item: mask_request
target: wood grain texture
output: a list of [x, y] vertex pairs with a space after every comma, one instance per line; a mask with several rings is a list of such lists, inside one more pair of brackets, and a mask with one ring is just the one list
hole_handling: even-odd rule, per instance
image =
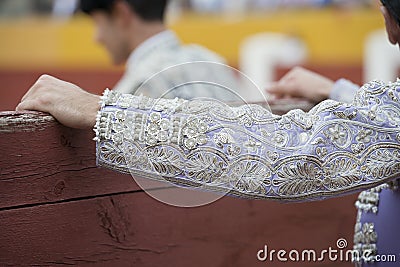
[[355, 199], [349, 197], [321, 202], [294, 204], [281, 204], [264, 201], [254, 201], [231, 198], [224, 198], [209, 205], [198, 208], [177, 208], [161, 204], [142, 192], [78, 201], [38, 206], [29, 208], [4, 211], [0, 213], [0, 266], [14, 265], [59, 266], [67, 265], [86, 266], [172, 266], [214, 267], [255, 266], [353, 266], [349, 263], [339, 262], [292, 263], [268, 262], [259, 262], [256, 257], [257, 252], [265, 245], [275, 249], [315, 249], [320, 251], [329, 247], [336, 248], [336, 239], [346, 238], [351, 242], [354, 211], [347, 206]]
[[0, 133], [6, 133], [27, 132], [31, 132], [43, 130], [47, 127], [51, 125], [55, 120], [51, 115], [34, 112], [0, 112]]
[[[169, 206], [155, 200], [142, 191], [130, 176], [95, 167], [93, 132], [66, 128], [44, 114], [0, 113], [0, 121], [4, 121], [0, 129], [0, 266], [61, 266], [65, 265], [82, 266], [174, 266], [208, 266], [213, 267], [240, 266], [352, 266], [351, 263], [329, 261], [310, 263], [258, 262], [256, 253], [266, 245], [272, 249], [314, 249], [318, 251], [331, 247], [336, 249], [336, 239], [345, 238], [351, 244], [356, 213], [354, 206], [355, 195], [324, 201], [296, 204], [283, 204], [267, 201], [255, 201], [226, 197], [208, 205], [196, 208], [180, 208]], [[173, 189], [162, 189], [165, 193], [174, 195]]]
[[[125, 175], [96, 167], [95, 150], [95, 144], [92, 140], [94, 132], [71, 129], [61, 125], [49, 116], [41, 113], [20, 114], [0, 113], [0, 121], [4, 122], [0, 129], [1, 150], [0, 159], [0, 209], [24, 205], [38, 204], [76, 198], [83, 198], [99, 195], [140, 190], [130, 175]], [[22, 120], [29, 115], [29, 120], [23, 122]], [[20, 120], [20, 124], [14, 123]]]

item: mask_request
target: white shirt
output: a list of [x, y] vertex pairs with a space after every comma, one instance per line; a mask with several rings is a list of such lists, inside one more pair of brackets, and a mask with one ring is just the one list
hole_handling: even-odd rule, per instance
[[335, 82], [335, 83], [330, 93], [330, 94], [329, 98], [336, 101], [346, 103], [351, 103], [353, 100], [357, 91], [359, 88], [359, 86], [346, 79], [340, 79]]
[[201, 84], [182, 86], [178, 86], [181, 84], [196, 81], [204, 81], [214, 83], [222, 83], [226, 86], [232, 88], [236, 91], [235, 78], [233, 73], [229, 72], [226, 67], [219, 64], [203, 63], [195, 63], [175, 66], [183, 63], [194, 62], [208, 62], [225, 63], [224, 59], [215, 53], [205, 48], [198, 45], [182, 45], [173, 31], [166, 30], [149, 38], [134, 50], [129, 57], [127, 63], [125, 72], [122, 78], [114, 87], [114, 91], [122, 93], [139, 95], [142, 94], [154, 98], [164, 97], [169, 98], [179, 97], [187, 99], [191, 99], [194, 97], [210, 97], [226, 101], [234, 101], [232, 92], [219, 88], [205, 84]]

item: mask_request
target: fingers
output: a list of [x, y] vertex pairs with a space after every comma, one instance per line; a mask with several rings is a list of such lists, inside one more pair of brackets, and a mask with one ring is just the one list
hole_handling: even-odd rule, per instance
[[36, 88], [37, 80], [34, 85], [32, 85], [29, 89], [24, 95], [21, 99], [21, 103], [22, 102], [27, 99], [28, 99], [30, 95], [32, 95], [36, 90]]
[[33, 98], [39, 89], [43, 88], [43, 84], [48, 83], [49, 80], [54, 79], [52, 76], [44, 74], [45, 75], [41, 75], [38, 79], [30, 88], [21, 99], [21, 103], [22, 102], [27, 99]]
[[267, 92], [270, 93], [274, 94], [279, 93], [280, 93], [280, 92], [282, 88], [280, 87], [282, 87], [279, 82], [274, 82], [270, 84], [266, 89]]
[[33, 110], [37, 110], [38, 108], [38, 101], [36, 100], [24, 100], [26, 101], [22, 101], [16, 108], [16, 111], [22, 111]]
[[88, 93], [77, 86], [71, 83], [63, 81], [48, 75], [42, 75], [23, 97], [20, 104], [16, 108], [17, 111], [32, 110], [40, 111], [49, 113], [55, 117], [60, 122], [67, 126], [75, 128], [92, 128], [95, 123], [97, 113], [100, 107], [99, 102], [99, 96], [93, 95]]
[[266, 90], [267, 92], [276, 96], [283, 96], [287, 95], [291, 96], [296, 93], [296, 88], [297, 88], [293, 82], [289, 79], [281, 79], [280, 81], [272, 83]]
[[35, 83], [31, 87], [21, 99], [21, 102], [16, 108], [17, 111], [22, 110], [35, 110], [46, 111], [47, 109], [46, 105], [50, 102], [46, 100], [47, 95], [46, 90], [49, 86], [53, 80], [56, 80], [52, 76], [46, 75], [41, 75]]
[[292, 94], [296, 93], [296, 81], [297, 77], [300, 73], [304, 71], [304, 69], [300, 67], [295, 67], [283, 76], [279, 81], [271, 83], [269, 87], [266, 90], [267, 92], [276, 96], [277, 97], [283, 97], [286, 95], [292, 96]]

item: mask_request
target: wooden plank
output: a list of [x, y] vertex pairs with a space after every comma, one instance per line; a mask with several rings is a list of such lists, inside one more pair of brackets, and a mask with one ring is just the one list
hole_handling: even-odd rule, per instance
[[61, 125], [50, 116], [39, 113], [18, 113], [2, 112], [0, 116], [0, 137], [1, 143], [0, 166], [0, 209], [18, 206], [37, 204], [100, 195], [140, 190], [131, 176], [96, 167], [95, 150], [95, 142], [91, 140], [93, 136], [93, 132], [67, 128]]
[[[267, 263], [257, 261], [256, 254], [265, 244], [274, 249], [314, 249], [319, 251], [335, 245], [337, 238], [345, 238], [351, 243], [355, 218], [354, 195], [328, 201], [297, 204], [282, 204], [266, 201], [252, 201], [227, 197], [200, 208], [176, 208], [157, 201], [142, 192], [129, 175], [118, 174], [95, 166], [94, 142], [90, 141], [93, 134], [89, 131], [74, 130], [62, 126], [45, 114], [1, 113], [0, 118], [0, 137], [2, 150], [0, 156], [0, 266], [49, 266], [64, 265], [97, 266], [263, 266]], [[350, 266], [349, 263], [317, 262], [306, 266]], [[163, 193], [174, 195], [175, 191], [164, 188]], [[274, 262], [272, 266], [283, 266], [284, 263]]]
[[272, 262], [259, 262], [256, 257], [257, 252], [266, 245], [271, 249], [299, 250], [312, 249], [319, 251], [331, 247], [336, 250], [336, 241], [340, 238], [345, 238], [351, 244], [355, 214], [353, 204], [356, 196], [351, 196], [319, 202], [295, 204], [281, 204], [265, 201], [253, 201], [226, 197], [209, 205], [197, 208], [178, 208], [165, 205], [149, 197], [144, 192], [139, 192], [54, 204], [49, 204], [11, 210], [0, 211], [0, 266], [59, 266], [66, 265], [89, 266], [139, 266], [143, 267], [166, 266], [216, 267], [255, 266], [333, 266], [337, 267], [354, 266], [350, 263], [325, 261], [321, 262], [280, 262], [276, 259]]

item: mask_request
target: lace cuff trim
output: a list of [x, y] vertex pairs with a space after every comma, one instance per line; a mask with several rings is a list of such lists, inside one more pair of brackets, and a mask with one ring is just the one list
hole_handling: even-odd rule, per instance
[[106, 124], [104, 118], [102, 121], [102, 116], [101, 116], [103, 108], [106, 106], [106, 101], [111, 91], [107, 88], [103, 93], [103, 94], [99, 103], [100, 104], [100, 108], [96, 116], [96, 123], [93, 130], [94, 131], [96, 135], [93, 139], [96, 142], [101, 140], [104, 136]]

